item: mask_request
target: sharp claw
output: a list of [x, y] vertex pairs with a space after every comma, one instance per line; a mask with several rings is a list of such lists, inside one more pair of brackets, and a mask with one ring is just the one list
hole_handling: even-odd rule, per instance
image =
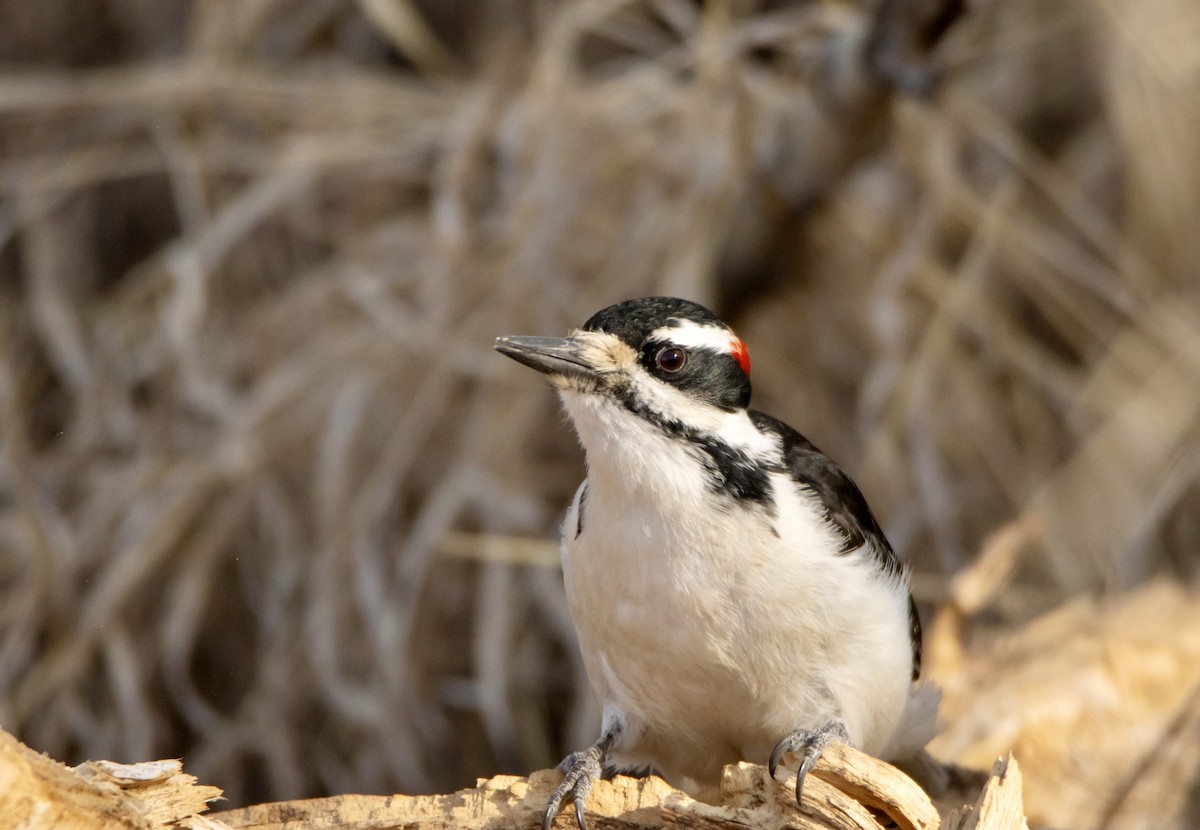
[[562, 809], [568, 797], [573, 801], [576, 821], [579, 830], [588, 830], [588, 826], [584, 813], [585, 803], [593, 784], [601, 775], [603, 762], [608, 745], [612, 740], [611, 735], [586, 750], [568, 755], [558, 767], [564, 774], [563, 780], [549, 798], [542, 824], [542, 830], [552, 830], [552, 824]]
[[778, 764], [784, 750], [784, 745], [785, 741], [780, 741], [773, 749], [769, 758], [768, 767], [769, 774], [773, 780], [778, 780], [777, 775]]
[[781, 756], [787, 752], [803, 750], [796, 778], [795, 789], [796, 800], [798, 805], [802, 803], [802, 795], [806, 776], [813, 767], [827, 745], [833, 740], [848, 742], [849, 738], [844, 725], [838, 722], [832, 722], [822, 729], [814, 731], [798, 730], [783, 738], [773, 749], [768, 762], [768, 770], [773, 779], [777, 779], [776, 772]]
[[797, 803], [800, 804], [803, 789], [803, 785], [807, 775], [815, 765], [822, 751], [814, 742], [806, 747], [797, 773], [796, 788], [796, 795]]
[[547, 805], [542, 824], [542, 830], [551, 830], [555, 818], [561, 809], [561, 799], [556, 792], [551, 798]]

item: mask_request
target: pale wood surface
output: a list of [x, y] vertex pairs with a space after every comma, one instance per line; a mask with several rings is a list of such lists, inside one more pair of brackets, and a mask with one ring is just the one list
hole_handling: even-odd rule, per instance
[[995, 758], [1011, 751], [1020, 761], [1025, 778], [1025, 808], [1032, 824], [1052, 827], [1159, 828], [1196, 828], [1199, 815], [1191, 795], [1200, 783], [1200, 595], [1162, 581], [1113, 599], [1082, 597], [1042, 615], [1017, 630], [978, 633], [972, 641], [956, 648], [952, 608], [939, 612], [929, 630], [931, 676], [943, 689], [942, 730], [928, 748], [935, 757], [969, 767], [984, 768]]
[[[802, 828], [806, 830], [877, 830], [881, 826], [871, 809], [881, 810], [904, 830], [931, 830], [939, 825], [939, 816], [928, 796], [909, 777], [881, 761], [841, 744], [829, 747], [805, 785], [804, 805], [798, 808], [794, 800], [794, 776], [774, 782], [764, 767], [746, 763], [726, 767], [718, 793], [712, 794], [712, 804], [696, 800], [658, 778], [636, 779], [623, 776], [597, 783], [588, 800], [587, 817], [594, 830], [632, 830], [636, 828]], [[264, 805], [220, 813], [215, 817], [237, 830], [298, 830], [310, 828], [381, 830], [402, 825], [408, 830], [433, 830], [450, 827], [525, 830], [537, 827], [547, 800], [561, 775], [546, 769], [526, 778], [502, 776], [480, 782], [477, 787], [448, 795], [372, 797], [352, 796]], [[569, 808], [556, 820], [555, 830], [573, 830], [575, 819]]]
[[155, 830], [159, 828], [184, 827], [196, 830], [223, 830], [220, 825], [186, 824], [187, 818], [208, 808], [208, 803], [220, 797], [219, 788], [197, 784], [194, 777], [182, 772], [182, 764], [175, 759], [128, 765], [96, 760], [72, 769], [28, 748], [0, 729], [0, 827], [32, 830]]
[[942, 830], [1029, 830], [1024, 813], [1022, 795], [1022, 779], [1016, 760], [1010, 755], [995, 761], [990, 776], [976, 803], [952, 812], [942, 825]]

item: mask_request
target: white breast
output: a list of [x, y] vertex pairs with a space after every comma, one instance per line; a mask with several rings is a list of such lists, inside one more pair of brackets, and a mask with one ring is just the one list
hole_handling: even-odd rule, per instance
[[[588, 452], [589, 468], [582, 531], [576, 538], [578, 496], [564, 523], [563, 565], [567, 596], [593, 688], [603, 705], [621, 711], [629, 729], [614, 754], [617, 764], [651, 766], [679, 785], [710, 782], [724, 764], [743, 759], [764, 762], [774, 743], [795, 728], [817, 728], [838, 715], [846, 721], [854, 743], [869, 752], [880, 753], [900, 718], [909, 689], [907, 593], [882, 574], [868, 556], [836, 553], [840, 540], [813, 499], [805, 498], [786, 475], [774, 475], [775, 515], [752, 503], [733, 503], [711, 490], [703, 467], [685, 445], [632, 416], [617, 429], [604, 420], [627, 415], [593, 396], [565, 394], [564, 399]], [[749, 428], [748, 441], [764, 440], [747, 421], [725, 428], [732, 435]]]

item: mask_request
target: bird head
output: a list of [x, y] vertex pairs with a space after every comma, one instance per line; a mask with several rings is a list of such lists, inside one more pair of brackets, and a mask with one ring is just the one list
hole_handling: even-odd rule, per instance
[[615, 402], [636, 413], [691, 423], [716, 410], [728, 413], [746, 408], [751, 395], [749, 354], [742, 340], [711, 311], [692, 301], [667, 297], [650, 297], [623, 301], [599, 311], [566, 338], [511, 336], [497, 338], [496, 350], [547, 375], [551, 383], [567, 396], [575, 393]]
[[589, 480], [597, 491], [632, 493], [656, 510], [675, 512], [689, 505], [711, 509], [713, 495], [719, 496], [718, 509], [732, 509], [737, 503], [770, 509], [773, 490], [769, 477], [781, 465], [781, 437], [758, 428], [747, 408], [751, 394], [749, 355], [742, 340], [713, 313], [699, 304], [678, 298], [654, 297], [624, 301], [601, 310], [566, 338], [502, 337], [496, 341], [497, 350], [545, 374], [557, 389], [588, 457]]
[[557, 389], [618, 398], [627, 401], [666, 403], [681, 396], [693, 403], [726, 410], [744, 409], [750, 401], [750, 356], [742, 340], [712, 312], [697, 303], [675, 297], [643, 297], [603, 308], [568, 337], [497, 337], [497, 351], [545, 374]]

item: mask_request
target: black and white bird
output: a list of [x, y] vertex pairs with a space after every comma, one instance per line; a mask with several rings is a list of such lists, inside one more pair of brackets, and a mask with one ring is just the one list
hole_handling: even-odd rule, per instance
[[601, 770], [656, 772], [677, 787], [694, 792], [717, 783], [723, 766], [741, 760], [769, 763], [772, 775], [785, 753], [800, 757], [795, 796], [800, 800], [805, 776], [829, 742], [839, 740], [886, 759], [915, 755], [933, 734], [938, 693], [918, 682], [922, 635], [907, 576], [857, 487], [847, 474], [799, 433], [773, 417], [750, 410], [750, 361], [744, 343], [712, 311], [687, 300], [653, 296], [619, 303], [600, 311], [568, 337], [498, 337], [496, 350], [547, 375], [559, 394], [586, 453], [587, 477], [576, 493], [563, 525], [562, 559], [567, 599], [591, 685], [602, 707], [601, 737], [593, 746], [563, 759], [564, 778], [544, 813], [546, 829], [570, 796], [579, 826], [585, 828], [583, 804]]

